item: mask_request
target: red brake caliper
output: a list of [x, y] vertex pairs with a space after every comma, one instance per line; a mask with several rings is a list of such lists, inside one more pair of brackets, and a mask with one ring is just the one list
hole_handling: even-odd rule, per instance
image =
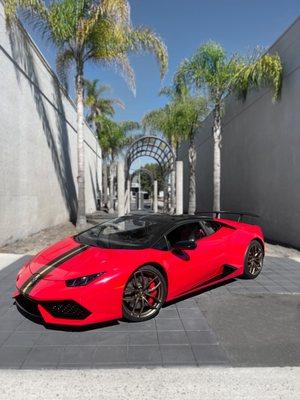
[[154, 298], [152, 297], [156, 297], [157, 293], [157, 290], [151, 291], [151, 289], [153, 289], [156, 285], [156, 283], [155, 282], [151, 282], [151, 285], [150, 283], [148, 290], [149, 288], [150, 294], [149, 292], [149, 296], [152, 296], [147, 298], [147, 299], [150, 305], [153, 305], [154, 303]]

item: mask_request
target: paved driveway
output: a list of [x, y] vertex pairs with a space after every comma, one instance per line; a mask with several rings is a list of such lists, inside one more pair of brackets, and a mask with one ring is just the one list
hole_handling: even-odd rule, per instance
[[[16, 273], [27, 257], [23, 257], [0, 271], [0, 368], [20, 368], [24, 369], [47, 368], [95, 368], [99, 367], [160, 366], [181, 365], [192, 366], [215, 365], [229, 366], [246, 365], [300, 365], [299, 319], [300, 263], [287, 259], [266, 257], [264, 271], [255, 281], [237, 280], [206, 292], [174, 303], [164, 308], [157, 318], [141, 323], [116, 322], [86, 331], [67, 331], [47, 328], [29, 320], [19, 313], [10, 297], [13, 290]], [[282, 342], [282, 351], [286, 349], [288, 356], [282, 358], [282, 352], [270, 357], [278, 340]], [[249, 332], [250, 338], [244, 326], [263, 328], [264, 332]], [[278, 302], [287, 305], [278, 309]], [[266, 332], [270, 334], [266, 342]], [[261, 325], [257, 325], [258, 318]]]

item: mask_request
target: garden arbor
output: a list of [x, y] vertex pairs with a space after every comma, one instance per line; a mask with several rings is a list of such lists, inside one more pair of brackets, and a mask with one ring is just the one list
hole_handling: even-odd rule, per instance
[[[121, 215], [130, 212], [130, 189], [131, 185], [130, 172], [130, 167], [135, 160], [141, 157], [149, 157], [154, 159], [158, 164], [162, 173], [164, 184], [164, 211], [168, 211], [168, 186], [175, 187], [176, 195], [176, 214], [183, 214], [183, 200], [182, 198], [183, 192], [182, 188], [183, 184], [183, 174], [182, 161], [177, 161], [173, 150], [165, 140], [159, 137], [153, 136], [145, 136], [134, 141], [128, 149], [125, 158], [125, 165], [119, 161], [118, 174], [118, 214]], [[157, 179], [154, 179], [154, 205], [156, 204], [154, 208], [154, 212], [157, 212]], [[125, 179], [127, 183], [125, 191]], [[176, 172], [176, 183], [174, 178]]]

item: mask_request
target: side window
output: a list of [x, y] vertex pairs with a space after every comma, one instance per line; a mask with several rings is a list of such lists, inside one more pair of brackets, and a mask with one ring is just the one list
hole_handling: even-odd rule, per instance
[[203, 220], [202, 223], [204, 226], [208, 236], [214, 233], [221, 228], [221, 224], [218, 223], [214, 221], [207, 220]]
[[167, 235], [167, 239], [172, 248], [176, 243], [180, 241], [191, 240], [198, 240], [202, 237], [205, 236], [205, 232], [203, 230], [201, 226], [198, 222], [194, 222], [192, 223], [184, 224], [179, 226], [172, 231]]
[[158, 250], [168, 250], [168, 245], [165, 237], [164, 236], [152, 247]]

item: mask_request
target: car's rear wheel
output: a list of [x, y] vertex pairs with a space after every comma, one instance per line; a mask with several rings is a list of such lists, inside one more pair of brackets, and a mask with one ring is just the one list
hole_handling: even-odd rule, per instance
[[129, 321], [138, 322], [150, 319], [157, 315], [165, 301], [167, 289], [166, 288], [166, 283], [165, 279], [159, 270], [151, 265], [145, 265], [134, 272], [133, 274], [129, 279], [125, 288], [123, 296], [123, 317]]
[[260, 273], [262, 269], [263, 265], [264, 253], [264, 249], [262, 245], [259, 241], [255, 240], [253, 240], [250, 244], [247, 251], [245, 258], [244, 267], [244, 273], [243, 277], [247, 279], [253, 279], [257, 277]]

